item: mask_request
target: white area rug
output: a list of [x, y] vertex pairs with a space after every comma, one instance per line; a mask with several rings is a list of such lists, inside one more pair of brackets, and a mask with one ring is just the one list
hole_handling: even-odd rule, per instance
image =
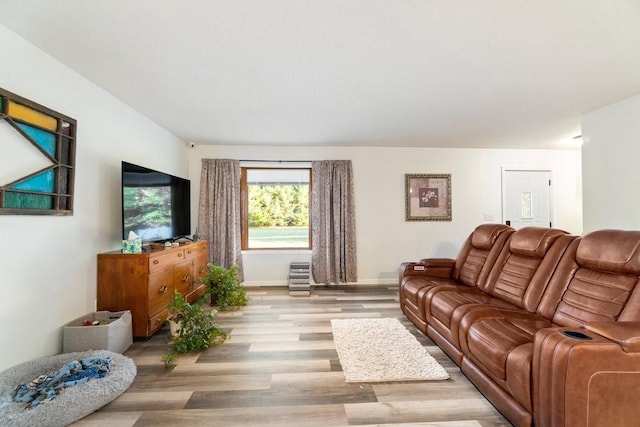
[[381, 318], [379, 319], [332, 319], [333, 336], [340, 362], [347, 382], [353, 383], [358, 382], [417, 381], [426, 380], [444, 380], [450, 377], [444, 369], [426, 350], [410, 332], [395, 318]]

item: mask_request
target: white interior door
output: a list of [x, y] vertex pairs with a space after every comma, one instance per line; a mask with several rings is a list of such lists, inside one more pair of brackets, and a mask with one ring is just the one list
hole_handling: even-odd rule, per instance
[[551, 182], [550, 171], [540, 170], [515, 170], [503, 169], [502, 183], [503, 189], [503, 222], [517, 229], [528, 226], [552, 227], [550, 197]]

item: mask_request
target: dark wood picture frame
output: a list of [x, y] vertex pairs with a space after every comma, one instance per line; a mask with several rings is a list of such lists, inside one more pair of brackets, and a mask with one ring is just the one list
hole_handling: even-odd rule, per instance
[[452, 221], [451, 186], [451, 174], [405, 174], [405, 207], [406, 221]]
[[0, 125], [7, 128], [2, 130], [12, 137], [12, 144], [29, 144], [44, 161], [46, 165], [35, 170], [28, 168], [19, 171], [11, 177], [0, 182], [0, 215], [57, 215], [68, 216], [73, 215], [74, 199], [74, 187], [76, 151], [76, 120], [4, 89], [0, 87]]

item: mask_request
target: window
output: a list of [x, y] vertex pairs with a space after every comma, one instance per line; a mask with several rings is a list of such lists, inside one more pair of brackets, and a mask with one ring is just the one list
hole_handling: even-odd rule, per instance
[[309, 249], [311, 245], [309, 221], [310, 187], [310, 168], [258, 168], [242, 167], [242, 249]]

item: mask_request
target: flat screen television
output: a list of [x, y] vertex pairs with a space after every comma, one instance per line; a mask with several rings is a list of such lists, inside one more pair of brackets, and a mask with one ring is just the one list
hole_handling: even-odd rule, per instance
[[151, 169], [122, 161], [122, 231], [123, 239], [128, 239], [130, 230], [134, 232], [145, 242], [172, 241], [191, 234], [190, 225], [190, 181], [185, 179]]

